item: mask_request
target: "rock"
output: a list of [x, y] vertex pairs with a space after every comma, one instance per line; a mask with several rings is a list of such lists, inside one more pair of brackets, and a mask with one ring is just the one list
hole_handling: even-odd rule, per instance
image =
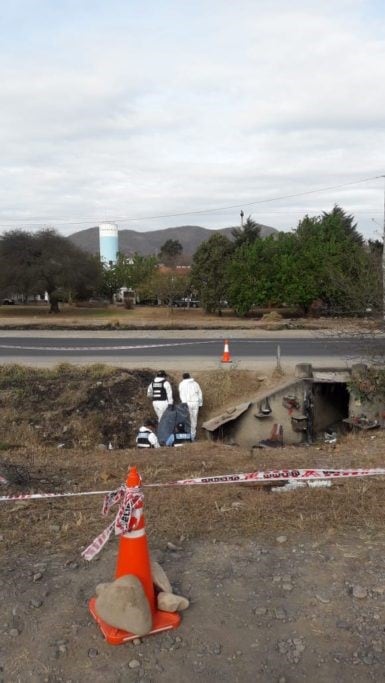
[[268, 611], [267, 608], [263, 607], [257, 607], [256, 609], [255, 607], [254, 614], [257, 616], [261, 616], [266, 615], [267, 611]]
[[291, 646], [287, 643], [288, 642], [284, 640], [282, 641], [278, 641], [277, 646], [278, 650], [280, 654], [285, 654], [289, 651], [290, 647]]
[[181, 550], [181, 547], [176, 546], [175, 544], [171, 542], [167, 542], [167, 549], [174, 552]]
[[166, 592], [160, 592], [157, 597], [157, 605], [159, 610], [164, 611], [174, 612], [183, 610], [189, 608], [189, 601], [187, 598], [170, 593]]
[[287, 536], [281, 535], [283, 536], [278, 536], [276, 539], [277, 543], [281, 544], [286, 542], [287, 540]]
[[11, 628], [13, 629], [10, 629], [9, 634], [10, 636], [15, 637], [19, 636], [19, 630], [15, 628]]
[[42, 600], [38, 599], [31, 599], [30, 603], [31, 607], [38, 608], [39, 608], [42, 606], [43, 602]]
[[139, 579], [132, 575], [125, 575], [108, 584], [99, 584], [96, 590], [97, 594], [95, 608], [98, 615], [108, 624], [117, 628], [133, 633], [138, 636], [143, 636], [151, 630], [152, 624], [152, 618], [151, 609], [141, 583]]
[[42, 579], [43, 578], [43, 574], [40, 572], [38, 572], [33, 575], [33, 582], [36, 582]]
[[153, 582], [158, 589], [166, 593], [172, 593], [172, 587], [166, 574], [161, 566], [158, 562], [151, 560], [151, 570], [152, 574]]
[[96, 446], [96, 448], [97, 450], [102, 451], [107, 450], [107, 446], [105, 444], [101, 443]]
[[96, 657], [99, 653], [97, 649], [95, 648], [89, 648], [88, 652], [88, 656], [91, 658], [92, 658]]
[[282, 585], [282, 589], [289, 592], [293, 590], [293, 585], [289, 583], [285, 583], [283, 584]]
[[353, 586], [352, 593], [353, 597], [359, 599], [364, 599], [366, 598], [368, 594], [367, 589], [357, 584]]
[[134, 669], [140, 667], [140, 662], [138, 660], [134, 659], [132, 660], [130, 660], [128, 664], [129, 668]]
[[315, 596], [317, 600], [323, 604], [327, 604], [331, 601], [329, 599], [319, 594], [316, 594]]
[[279, 607], [274, 609], [275, 618], [279, 620], [283, 620], [286, 619], [287, 615], [285, 609], [281, 608], [283, 607]]
[[142, 641], [141, 642], [140, 638], [134, 638], [132, 642], [134, 644], [132, 645], [138, 646], [140, 645]]
[[60, 530], [60, 526], [56, 524], [53, 524], [49, 525], [49, 530], [53, 532], [58, 533]]

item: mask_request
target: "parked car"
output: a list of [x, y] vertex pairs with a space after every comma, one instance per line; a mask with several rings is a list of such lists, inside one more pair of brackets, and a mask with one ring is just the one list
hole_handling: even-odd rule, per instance
[[200, 301], [189, 297], [185, 297], [180, 299], [174, 300], [173, 305], [173, 306], [177, 307], [190, 308], [198, 308], [200, 305]]
[[6, 298], [2, 300], [2, 305], [14, 305], [15, 303], [16, 302], [12, 299]]

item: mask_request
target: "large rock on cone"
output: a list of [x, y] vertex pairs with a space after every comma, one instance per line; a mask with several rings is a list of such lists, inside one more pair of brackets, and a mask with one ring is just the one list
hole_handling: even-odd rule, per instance
[[127, 631], [139, 636], [143, 636], [151, 630], [152, 626], [152, 616], [150, 606], [140, 581], [135, 575], [125, 575], [115, 580], [114, 582], [101, 584], [96, 588], [96, 596], [95, 608], [99, 617], [109, 625], [122, 630]]

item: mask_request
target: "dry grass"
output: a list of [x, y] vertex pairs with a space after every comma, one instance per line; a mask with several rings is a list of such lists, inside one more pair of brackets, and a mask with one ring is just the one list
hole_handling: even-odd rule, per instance
[[[181, 538], [213, 538], [220, 540], [302, 531], [314, 534], [315, 539], [324, 531], [356, 528], [374, 531], [383, 528], [385, 517], [384, 499], [385, 481], [379, 478], [338, 482], [329, 489], [303, 489], [281, 494], [271, 493], [266, 486], [240, 484], [145, 489], [146, 514], [149, 537], [179, 543]], [[113, 489], [122, 481], [128, 468], [136, 464], [145, 483], [162, 482], [195, 476], [206, 476], [284, 467], [333, 467], [384, 466], [385, 433], [379, 431], [373, 440], [370, 436], [349, 436], [334, 448], [326, 445], [305, 448], [291, 447], [279, 452], [264, 450], [253, 455], [243, 449], [208, 443], [199, 443], [176, 450], [168, 449], [147, 453], [130, 450], [103, 453], [82, 450], [60, 451], [38, 448], [25, 449], [23, 454], [1, 453], [5, 460], [28, 464], [32, 490], [61, 491]], [[4, 504], [0, 508], [0, 521], [6, 550], [19, 545], [27, 551], [37, 544], [47, 548], [54, 547], [59, 536], [61, 546], [77, 555], [81, 546], [89, 542], [108, 522], [100, 517], [101, 497]]]
[[90, 329], [94, 328], [115, 329], [201, 329], [273, 329], [320, 329], [343, 330], [347, 333], [356, 329], [362, 330], [362, 325], [376, 329], [382, 321], [335, 318], [281, 320], [281, 316], [274, 311], [264, 316], [262, 320], [256, 317], [239, 318], [229, 309], [224, 310], [221, 316], [207, 314], [201, 309], [184, 309], [163, 307], [138, 306], [131, 311], [120, 306], [110, 305], [99, 308], [92, 307], [88, 308], [62, 304], [60, 314], [50, 315], [46, 305], [34, 306], [0, 306], [0, 327], [35, 327], [39, 329], [48, 328], [68, 328]]

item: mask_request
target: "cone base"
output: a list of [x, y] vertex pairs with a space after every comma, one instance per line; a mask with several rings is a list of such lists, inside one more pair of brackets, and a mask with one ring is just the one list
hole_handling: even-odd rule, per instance
[[[92, 598], [89, 602], [89, 610], [92, 616], [98, 625], [106, 641], [110, 644], [115, 645], [119, 645], [139, 637], [138, 635], [111, 626], [101, 619], [97, 613], [95, 608], [96, 598]], [[181, 621], [181, 616], [177, 613], [165, 612], [157, 610], [153, 616], [153, 627], [150, 632], [146, 634], [146, 636], [178, 627]]]

